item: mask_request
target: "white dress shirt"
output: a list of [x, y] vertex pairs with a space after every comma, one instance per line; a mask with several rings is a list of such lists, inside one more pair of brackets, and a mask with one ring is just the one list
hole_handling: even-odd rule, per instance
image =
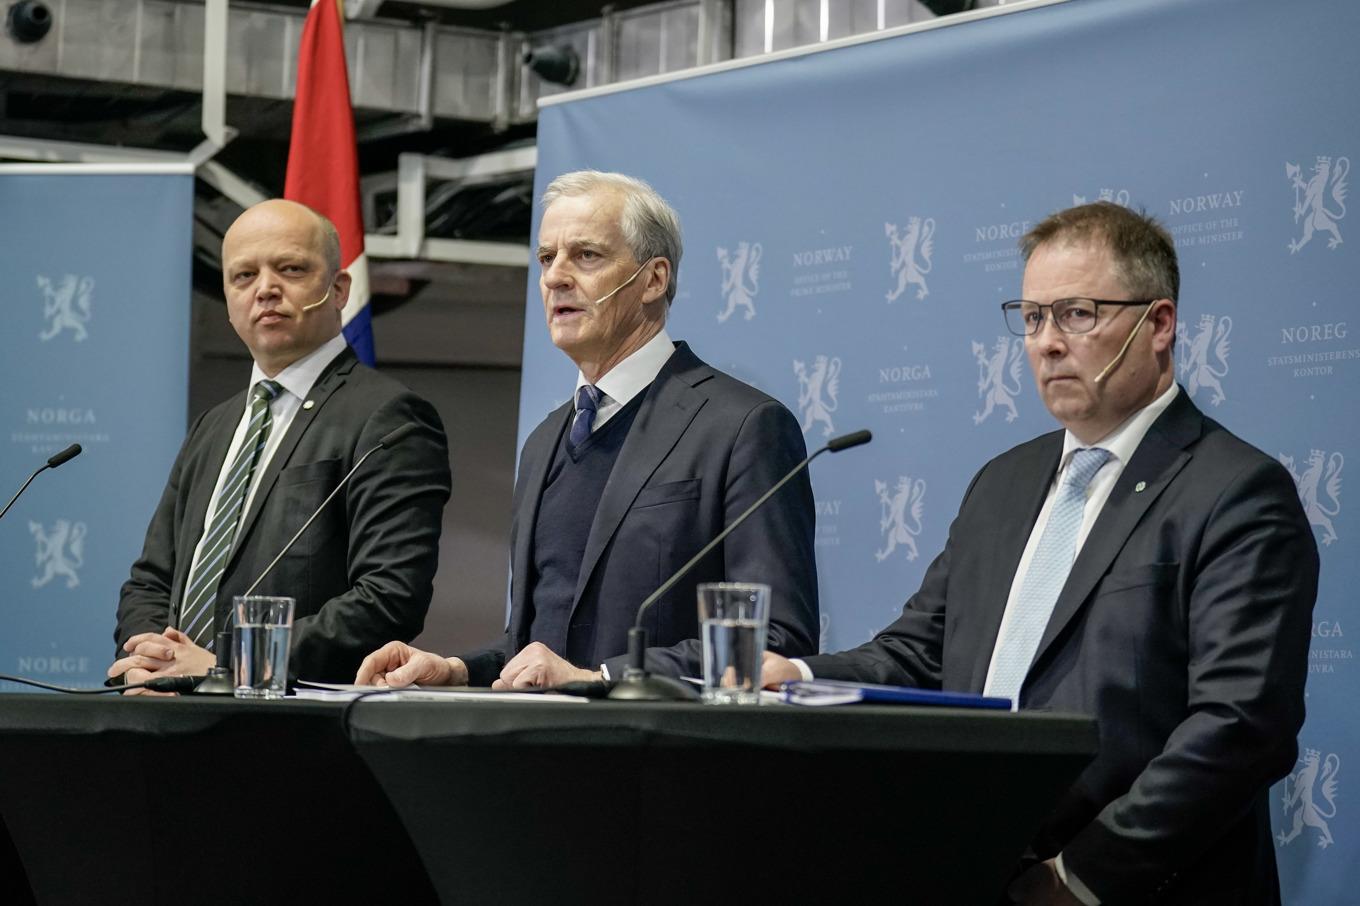
[[[663, 327], [655, 336], [610, 370], [594, 385], [601, 394], [592, 428], [592, 433], [606, 423], [624, 407], [634, 397], [652, 383], [675, 350], [674, 344]], [[590, 382], [579, 371], [572, 399], [576, 400], [576, 391]]]
[[[271, 426], [263, 449], [251, 475], [241, 516], [249, 512], [261, 477], [314, 384], [324, 370], [346, 347], [346, 340], [340, 334], [288, 366], [273, 378], [283, 389], [270, 404]], [[207, 536], [207, 528], [211, 525], [222, 486], [245, 438], [249, 424], [251, 390], [266, 376], [258, 364], [253, 364], [245, 405], [225, 457], [206, 510], [204, 523], [188, 575], [192, 582]]]

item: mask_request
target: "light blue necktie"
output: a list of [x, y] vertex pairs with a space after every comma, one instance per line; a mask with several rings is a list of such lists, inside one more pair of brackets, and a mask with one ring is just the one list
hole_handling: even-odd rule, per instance
[[1083, 448], [1074, 452], [1064, 475], [1042, 535], [1022, 582], [1008, 630], [1001, 644], [988, 693], [1017, 701], [1020, 690], [1059, 596], [1067, 580], [1075, 555], [1076, 540], [1082, 521], [1088, 485], [1112, 454], [1103, 448]]

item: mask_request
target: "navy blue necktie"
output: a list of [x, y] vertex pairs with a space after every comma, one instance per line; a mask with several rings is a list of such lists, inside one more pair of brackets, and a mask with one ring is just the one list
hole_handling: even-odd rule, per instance
[[570, 429], [569, 442], [573, 447], [578, 446], [589, 438], [597, 411], [599, 399], [601, 395], [599, 390], [593, 385], [586, 384], [577, 389], [575, 407], [576, 414]]

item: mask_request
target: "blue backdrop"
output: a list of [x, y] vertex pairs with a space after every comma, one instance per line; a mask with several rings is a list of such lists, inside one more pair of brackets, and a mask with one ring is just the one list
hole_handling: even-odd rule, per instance
[[[1355, 392], [1360, 343], [1348, 337], [1360, 266], [1346, 211], [1350, 164], [1360, 151], [1354, 96], [1360, 85], [1360, 6], [1340, 0], [1286, 6], [1271, 0], [1076, 0], [1066, 3], [545, 107], [540, 116], [537, 191], [560, 172], [586, 167], [620, 170], [647, 179], [680, 211], [687, 243], [670, 330], [709, 361], [781, 399], [802, 418], [809, 447], [836, 433], [869, 426], [877, 437], [870, 447], [818, 461], [813, 473], [826, 649], [854, 646], [893, 619], [939, 549], [968, 479], [992, 455], [1055, 426], [1033, 389], [1019, 340], [1008, 335], [997, 306], [1020, 293], [1019, 235], [1050, 211], [1102, 197], [1146, 208], [1161, 218], [1177, 239], [1183, 273], [1178, 378], [1206, 412], [1292, 467], [1324, 558], [1301, 754], [1318, 762], [1278, 787], [1274, 818], [1286, 903], [1352, 902], [1360, 871], [1353, 859], [1360, 821], [1343, 767], [1360, 751], [1356, 666], [1348, 636], [1354, 588], [1360, 587], [1360, 547], [1341, 473], [1360, 442]], [[529, 291], [519, 439], [570, 393], [575, 369], [547, 340], [534, 272]]]
[[[112, 172], [66, 168], [0, 167], [0, 296], [5, 322], [0, 334], [0, 494], [7, 499], [46, 458], [74, 442], [83, 445], [83, 454], [55, 471], [41, 474], [0, 524], [0, 671], [70, 685], [99, 685], [114, 653], [112, 637], [119, 588], [141, 548], [144, 532], [186, 428], [193, 179], [191, 172], [155, 173], [131, 167]], [[0, 683], [5, 691], [20, 691], [14, 684]]]

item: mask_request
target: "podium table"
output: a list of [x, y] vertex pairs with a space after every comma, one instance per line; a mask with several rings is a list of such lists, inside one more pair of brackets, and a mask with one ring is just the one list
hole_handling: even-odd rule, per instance
[[311, 702], [239, 702], [228, 699], [78, 699], [44, 695], [1, 695], [0, 700], [0, 830], [7, 827], [38, 903], [496, 903], [731, 903], [743, 896], [802, 903], [826, 895], [914, 903], [995, 903], [1028, 838], [1097, 749], [1094, 721], [1076, 716], [861, 706], [834, 709], [621, 704], [357, 702], [342, 726], [343, 705]]
[[250, 904], [385, 903], [396, 879], [406, 902], [438, 902], [404, 827], [342, 731], [339, 706], [306, 702], [239, 702], [230, 698], [65, 697], [45, 694], [0, 694], [0, 809], [37, 904]]
[[848, 902], [995, 904], [1035, 829], [1097, 750], [1095, 721], [1078, 716], [855, 705], [835, 708], [706, 706], [694, 704], [482, 705], [428, 706], [412, 703], [359, 702], [351, 716], [352, 738], [407, 828], [443, 903], [690, 904]]

